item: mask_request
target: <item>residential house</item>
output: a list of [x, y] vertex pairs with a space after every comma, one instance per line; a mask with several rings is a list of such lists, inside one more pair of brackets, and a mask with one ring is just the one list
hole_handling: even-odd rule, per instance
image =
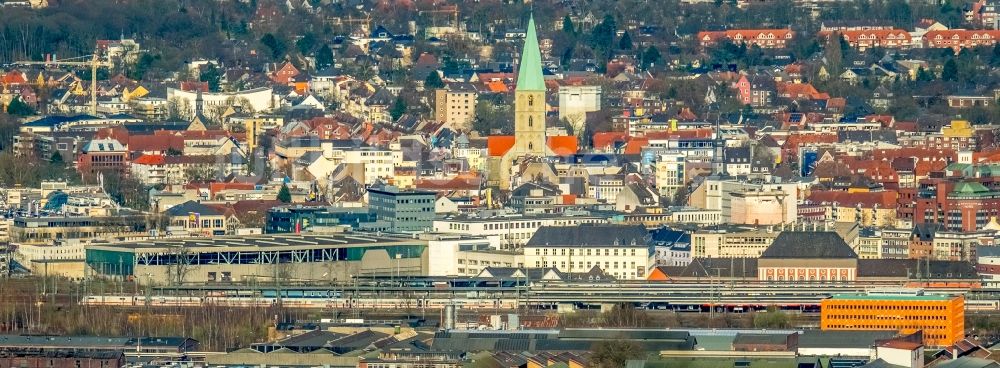
[[206, 205], [193, 201], [189, 201], [170, 208], [163, 213], [168, 219], [168, 231], [178, 231], [198, 235], [208, 236], [234, 234], [239, 225], [239, 221], [236, 216], [234, 210]]
[[755, 46], [762, 48], [784, 48], [787, 42], [793, 38], [794, 32], [789, 29], [733, 29], [735, 30], [717, 31], [702, 31], [697, 34], [697, 39], [703, 47], [708, 47], [713, 45], [724, 39], [736, 44], [745, 44]]

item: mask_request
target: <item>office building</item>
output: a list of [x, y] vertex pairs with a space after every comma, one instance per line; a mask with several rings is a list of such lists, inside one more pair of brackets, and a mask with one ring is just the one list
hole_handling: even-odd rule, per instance
[[427, 233], [419, 235], [419, 239], [427, 241], [429, 253], [428, 258], [428, 276], [464, 276], [469, 277], [478, 275], [487, 267], [503, 268], [524, 267], [524, 255], [520, 252], [499, 250], [499, 238], [443, 233]]
[[289, 205], [276, 207], [268, 209], [264, 230], [265, 234], [306, 232], [341, 226], [350, 227], [354, 229], [381, 231], [390, 231], [387, 223], [377, 221], [377, 217], [374, 213], [370, 212], [368, 207], [345, 207]]
[[760, 256], [771, 244], [780, 232], [769, 229], [754, 229], [731, 227], [716, 227], [696, 231], [691, 235], [692, 245], [692, 258], [739, 258], [748, 257], [755, 258]]
[[925, 295], [920, 291], [909, 292], [903, 291], [899, 293], [877, 293], [836, 295], [821, 302], [821, 329], [826, 330], [890, 330], [908, 334], [919, 330], [923, 330], [924, 344], [928, 346], [949, 346], [964, 339], [965, 300], [963, 296], [933, 295]]
[[368, 192], [370, 211], [380, 219], [388, 223], [390, 231], [394, 232], [417, 231], [426, 231], [432, 228], [435, 215], [435, 205], [436, 195], [432, 192], [409, 190], [401, 190], [395, 187], [389, 186], [380, 189], [371, 188]]

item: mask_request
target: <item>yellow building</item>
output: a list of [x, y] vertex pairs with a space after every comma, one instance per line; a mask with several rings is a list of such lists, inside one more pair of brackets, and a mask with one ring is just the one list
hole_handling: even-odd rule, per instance
[[970, 138], [974, 136], [975, 130], [968, 121], [962, 120], [953, 120], [950, 125], [945, 126], [941, 128], [941, 132], [945, 137], [954, 138]]
[[821, 302], [821, 329], [826, 330], [892, 330], [907, 334], [922, 330], [926, 346], [946, 346], [951, 345], [964, 338], [964, 296], [926, 295], [918, 292], [906, 294], [889, 293], [881, 294], [854, 294], [836, 295]]

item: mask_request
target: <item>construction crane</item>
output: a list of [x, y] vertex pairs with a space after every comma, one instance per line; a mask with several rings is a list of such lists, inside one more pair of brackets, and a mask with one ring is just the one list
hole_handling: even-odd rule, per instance
[[[418, 14], [422, 15], [426, 13], [434, 14], [439, 13], [443, 13], [452, 15], [453, 25], [458, 32], [459, 28], [459, 10], [457, 5], [451, 4], [453, 5], [442, 5], [439, 9], [433, 10], [419, 10]], [[432, 24], [437, 18], [432, 17]]]
[[338, 19], [337, 23], [342, 24], [349, 24], [354, 25], [352, 24], [360, 23], [363, 25], [363, 29], [366, 33], [371, 31], [371, 15], [366, 13], [364, 18], [357, 18], [350, 16], [345, 17], [347, 18], [342, 18]]
[[91, 115], [97, 115], [97, 71], [99, 67], [113, 68], [114, 64], [110, 62], [100, 60], [96, 52], [92, 55], [87, 55], [78, 57], [59, 60], [37, 61], [18, 61], [14, 63], [19, 65], [70, 66], [91, 66], [91, 96], [89, 108]]

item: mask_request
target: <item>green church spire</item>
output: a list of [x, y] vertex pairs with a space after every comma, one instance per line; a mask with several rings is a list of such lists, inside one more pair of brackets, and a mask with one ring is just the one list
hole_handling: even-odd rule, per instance
[[533, 14], [529, 19], [524, 46], [521, 57], [516, 88], [516, 91], [545, 91], [544, 77], [542, 71], [541, 57], [537, 37]]

